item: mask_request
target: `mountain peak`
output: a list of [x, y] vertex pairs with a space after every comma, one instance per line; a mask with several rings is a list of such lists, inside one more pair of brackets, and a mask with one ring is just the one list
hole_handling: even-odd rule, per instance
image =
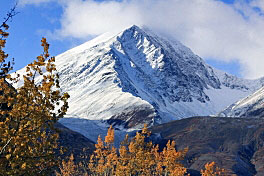
[[[226, 106], [251, 93], [251, 90], [242, 86], [237, 82], [238, 86], [231, 86], [234, 79], [225, 79], [227, 84], [223, 84], [217, 72], [211, 67], [207, 65], [200, 57], [196, 55], [188, 48], [177, 41], [170, 40], [157, 35], [149, 31], [134, 25], [118, 33], [107, 33], [68, 51], [56, 57], [56, 63], [60, 78], [61, 87], [70, 94], [68, 116], [77, 118], [93, 120], [101, 120], [127, 128], [140, 128], [144, 123], [151, 124], [161, 123], [175, 119], [181, 119], [189, 116], [214, 114]], [[224, 93], [228, 93], [227, 100], [222, 98]]]
[[130, 27], [126, 29], [130, 30], [128, 29], [132, 30], [137, 31], [142, 31], [142, 30], [139, 26], [135, 25], [133, 25]]
[[122, 33], [126, 31], [136, 31], [142, 33], [146, 32], [144, 31], [145, 27], [141, 27], [137, 25], [134, 24], [134, 25], [129, 26], [123, 29], [121, 32]]

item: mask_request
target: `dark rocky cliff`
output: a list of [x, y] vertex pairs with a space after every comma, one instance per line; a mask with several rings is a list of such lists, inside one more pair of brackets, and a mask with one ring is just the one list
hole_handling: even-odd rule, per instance
[[156, 142], [164, 146], [167, 140], [175, 140], [178, 149], [189, 148], [186, 159], [185, 164], [193, 173], [197, 173], [208, 162], [215, 161], [220, 168], [225, 168], [230, 175], [235, 174], [241, 176], [259, 175], [258, 176], [264, 175], [264, 157], [263, 159], [264, 151], [264, 121], [259, 119], [226, 118], [210, 117], [193, 117], [156, 126], [151, 129]]
[[[63, 158], [68, 156], [72, 154], [78, 159], [83, 155], [90, 155], [95, 149], [94, 142], [93, 142], [81, 134], [73, 131], [71, 130], [59, 123], [56, 123], [55, 127], [56, 127], [59, 133], [59, 142], [58, 140], [59, 145], [64, 147], [66, 150], [67, 151], [63, 154]], [[82, 150], [85, 149], [85, 151]]]

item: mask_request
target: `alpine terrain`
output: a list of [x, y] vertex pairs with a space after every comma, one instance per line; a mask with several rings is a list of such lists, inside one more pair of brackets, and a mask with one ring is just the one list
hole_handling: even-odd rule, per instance
[[263, 159], [264, 151], [263, 149], [264, 145], [264, 129], [263, 127], [264, 123], [263, 119], [230, 118], [218, 117], [192, 117], [173, 121], [155, 126], [151, 128], [153, 141], [159, 144], [161, 147], [165, 145], [168, 140], [175, 140], [178, 151], [187, 147], [190, 148], [189, 149], [185, 158], [185, 167], [189, 169], [191, 176], [200, 176], [199, 171], [203, 168], [205, 163], [215, 161], [220, 168], [225, 168], [228, 176], [234, 175], [243, 176], [264, 176], [264, 157]]
[[240, 100], [233, 104], [228, 107], [224, 110], [219, 113], [218, 116], [226, 117], [230, 117], [257, 118], [263, 118], [264, 116], [264, 92], [264, 87], [261, 88], [252, 94], [241, 100]]
[[[93, 137], [86, 135], [90, 132], [95, 133], [101, 130], [106, 122], [120, 128], [129, 129], [141, 128], [144, 123], [152, 125], [193, 116], [202, 116], [215, 114], [236, 101], [247, 96], [262, 86], [264, 82], [262, 79], [254, 80], [247, 80], [239, 78], [215, 69], [206, 64], [200, 57], [196, 55], [188, 48], [179, 42], [168, 38], [159, 36], [147, 29], [132, 26], [117, 34], [111, 34], [107, 33], [57, 56], [56, 59], [57, 70], [60, 76], [60, 83], [62, 89], [70, 94], [68, 114], [67, 118], [61, 119], [61, 123], [71, 129], [79, 132], [85, 135], [91, 139], [96, 141], [97, 136]], [[25, 69], [18, 71], [22, 73]]]

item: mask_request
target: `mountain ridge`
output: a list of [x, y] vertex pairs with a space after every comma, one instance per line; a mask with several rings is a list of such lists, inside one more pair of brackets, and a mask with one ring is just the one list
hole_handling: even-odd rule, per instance
[[264, 107], [263, 109], [264, 101], [264, 87], [261, 88], [252, 94], [236, 102], [229, 106], [225, 109], [217, 114], [218, 116], [225, 117], [234, 117], [253, 118], [263, 118], [264, 116]]
[[194, 117], [177, 120], [155, 126], [150, 128], [152, 134], [151, 138], [154, 143], [158, 143], [160, 147], [165, 147], [167, 140], [172, 140], [176, 142], [176, 146], [179, 151], [187, 147], [189, 149], [185, 158], [184, 166], [193, 171], [193, 175], [200, 175], [199, 171], [203, 168], [205, 164], [212, 161], [216, 162], [218, 167], [226, 169], [227, 175], [250, 176], [256, 175], [260, 176], [264, 174], [263, 159], [263, 149], [264, 143], [263, 138], [264, 132], [263, 123], [264, 123], [263, 119], [234, 118], [212, 117]]
[[[57, 70], [60, 75], [60, 81], [62, 90], [67, 92], [72, 96], [69, 100], [69, 109], [66, 117], [69, 117], [99, 121], [103, 121], [122, 127], [126, 129], [141, 128], [144, 123], [151, 124], [162, 123], [177, 119], [198, 115], [207, 115], [214, 114], [221, 110], [225, 107], [248, 95], [258, 88], [262, 86], [263, 80], [246, 80], [218, 71], [205, 63], [201, 58], [179, 42], [155, 35], [147, 30], [141, 29], [135, 25], [117, 34], [105, 34], [94, 39], [57, 56], [56, 59]], [[228, 94], [224, 97], [224, 93]]]

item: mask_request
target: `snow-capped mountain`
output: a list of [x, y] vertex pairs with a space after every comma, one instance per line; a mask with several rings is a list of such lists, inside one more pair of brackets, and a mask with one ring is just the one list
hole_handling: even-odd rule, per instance
[[242, 99], [231, 105], [217, 115], [217, 116], [228, 117], [236, 117], [259, 118], [263, 118], [264, 116], [264, 87], [261, 88], [252, 94], [243, 99]]
[[67, 117], [82, 119], [106, 121], [113, 124], [122, 126], [126, 128], [139, 127], [146, 123], [150, 124], [161, 123], [176, 119], [199, 115], [206, 115], [215, 114], [229, 105], [246, 96], [253, 92], [262, 86], [263, 80], [244, 80], [217, 70], [209, 66], [198, 56], [179, 42], [156, 35], [151, 32], [147, 29], [142, 29], [136, 26], [133, 26], [117, 34], [104, 34], [90, 41], [72, 49], [56, 57], [56, 61], [57, 69], [60, 75], [60, 81], [62, 89], [70, 94], [69, 107]]

